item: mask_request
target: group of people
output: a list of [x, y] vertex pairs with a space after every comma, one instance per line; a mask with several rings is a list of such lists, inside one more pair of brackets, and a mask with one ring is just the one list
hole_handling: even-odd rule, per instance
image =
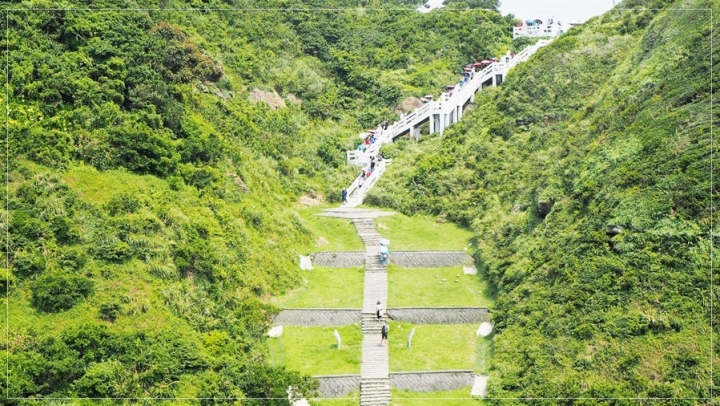
[[380, 301], [378, 301], [376, 306], [376, 310], [377, 318], [379, 322], [383, 322], [383, 325], [381, 329], [381, 340], [380, 345], [382, 345], [387, 342], [389, 329], [389, 324], [388, 326], [387, 321], [383, 321], [382, 318], [383, 309]]
[[[358, 188], [362, 188], [364, 184], [365, 180], [369, 179], [372, 174], [376, 168], [377, 164], [385, 159], [384, 154], [381, 150], [377, 157], [375, 156], [370, 156], [370, 160], [369, 165], [367, 165], [361, 169], [361, 172], [358, 177]], [[348, 198], [348, 193], [347, 189], [342, 189], [342, 202], [347, 204]]]
[[381, 150], [377, 157], [373, 156], [370, 156], [370, 163], [361, 170], [359, 177], [360, 180], [359, 185], [360, 188], [363, 185], [365, 180], [370, 178], [370, 177], [374, 171], [376, 166], [378, 162], [381, 162], [384, 158], [384, 154]]
[[372, 145], [377, 141], [378, 136], [382, 135], [383, 131], [387, 130], [390, 126], [387, 120], [380, 125], [379, 131], [379, 135], [377, 130], [370, 130], [366, 133], [368, 134], [364, 139], [358, 146], [357, 149], [364, 152]]

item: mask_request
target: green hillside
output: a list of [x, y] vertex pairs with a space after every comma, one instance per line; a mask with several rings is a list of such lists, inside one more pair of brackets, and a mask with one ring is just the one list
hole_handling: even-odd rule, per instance
[[[454, 0], [445, 8], [421, 15], [412, 1], [268, 0], [259, 5], [251, 0], [18, 1], [1, 4], [8, 11], [1, 50], [9, 63], [7, 84], [8, 136], [2, 143], [7, 206], [1, 209], [6, 298], [0, 316], [10, 329], [0, 340], [0, 353], [7, 358], [8, 404], [24, 403], [11, 398], [206, 398], [198, 403], [242, 399], [244, 404], [286, 404], [288, 385], [311, 397], [319, 384], [308, 376], [277, 366], [265, 337], [278, 302], [315, 303], [306, 296], [296, 257], [315, 251], [320, 231], [334, 233], [326, 249], [358, 246], [357, 237], [327, 221], [308, 218], [319, 209], [297, 206], [300, 195], [333, 205], [357, 172], [344, 164], [345, 150], [354, 148], [358, 132], [396, 117], [396, 109], [405, 98], [440, 93], [467, 62], [522, 49], [526, 42], [511, 40], [512, 17], [477, 8], [498, 6], [496, 1]], [[711, 83], [718, 83], [717, 51], [711, 56], [710, 35], [717, 37], [719, 25], [711, 26], [710, 7], [717, 16], [718, 3], [708, 0], [625, 0], [617, 9], [573, 29], [512, 70], [501, 88], [478, 92], [473, 108], [441, 136], [423, 136], [420, 143], [401, 141], [385, 150], [394, 161], [365, 202], [422, 217], [385, 219], [387, 232], [404, 236], [407, 226], [435, 216], [473, 229], [472, 249], [484, 282], [471, 290], [492, 292], [495, 330], [483, 369], [490, 371], [489, 398], [590, 398], [567, 403], [596, 404], [599, 398], [685, 398], [690, 405], [711, 397], [711, 256], [719, 241], [710, 229], [719, 220], [710, 200], [719, 194], [712, 181]], [[339, 291], [328, 273], [311, 282], [329, 292]], [[287, 354], [316, 351], [301, 340]], [[464, 229], [458, 228], [456, 241], [467, 242]], [[313, 371], [323, 360], [313, 360], [303, 371]]]
[[[625, 0], [619, 7], [645, 9], [612, 11], [568, 32], [512, 71], [500, 90], [483, 92], [463, 121], [447, 130], [443, 137], [426, 137], [419, 144], [401, 143], [393, 146], [393, 164], [366, 201], [410, 213], [427, 212], [472, 227], [477, 237], [476, 260], [481, 270], [498, 291], [493, 318], [496, 325], [489, 389], [489, 397], [554, 398], [710, 398], [711, 334], [711, 249], [720, 242], [709, 231], [718, 218], [711, 205], [711, 196], [718, 197], [717, 187], [711, 189], [711, 62], [719, 61], [717, 48], [711, 56], [710, 33], [717, 37], [719, 25], [711, 26], [710, 7], [717, 14], [718, 2]], [[718, 66], [714, 66], [713, 82], [717, 83]], [[596, 405], [597, 400], [573, 402]]]
[[[397, 3], [267, 1], [263, 10], [241, 11], [225, 9], [258, 8], [252, 1], [30, 1], [9, 2], [2, 50], [9, 63], [8, 99], [8, 144], [4, 138], [0, 150], [7, 151], [8, 172], [1, 171], [8, 185], [7, 208], [0, 209], [11, 238], [2, 233], [8, 297], [0, 314], [10, 331], [0, 344], [8, 363], [9, 398], [278, 398], [274, 400], [244, 400], [246, 404], [286, 404], [286, 388], [292, 384], [302, 393], [311, 396], [318, 382], [270, 363], [265, 337], [278, 297], [302, 285], [296, 256], [314, 251], [319, 222], [305, 219], [313, 211], [296, 208], [301, 194], [337, 203], [340, 191], [357, 173], [344, 165], [345, 150], [353, 148], [360, 130], [396, 116], [393, 110], [405, 97], [439, 93], [465, 63], [499, 53], [512, 46], [509, 28], [513, 20], [490, 11], [468, 10], [418, 14], [412, 5]], [[287, 107], [274, 108], [250, 99], [259, 93], [273, 104], [273, 91]]]

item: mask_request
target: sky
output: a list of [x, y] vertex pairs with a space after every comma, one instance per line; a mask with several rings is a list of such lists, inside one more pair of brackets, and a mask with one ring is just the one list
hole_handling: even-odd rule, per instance
[[[593, 17], [601, 14], [609, 10], [613, 7], [613, 0], [584, 0], [580, 1], [576, 0], [500, 0], [500, 10], [503, 15], [512, 14], [524, 20], [538, 18], [544, 21], [549, 17], [555, 15], [558, 20], [566, 22], [585, 21]], [[615, 0], [616, 4], [621, 1]]]
[[[524, 20], [531, 19], [540, 19], [544, 21], [551, 16], [555, 16], [558, 20], [566, 22], [585, 21], [592, 17], [599, 15], [612, 8], [615, 2], [619, 4], [620, 0], [500, 0], [500, 10], [503, 15], [512, 14]], [[426, 3], [433, 8], [442, 4], [444, 0], [430, 0]], [[426, 7], [423, 11], [430, 11]]]

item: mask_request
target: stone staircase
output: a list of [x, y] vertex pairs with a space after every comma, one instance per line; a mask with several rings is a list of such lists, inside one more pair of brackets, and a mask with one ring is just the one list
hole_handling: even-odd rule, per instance
[[[352, 219], [365, 245], [365, 251], [351, 252], [355, 266], [365, 263], [363, 302], [362, 309], [336, 309], [337, 315], [353, 312], [355, 320], [360, 319], [363, 337], [360, 375], [343, 375], [321, 376], [321, 393], [329, 397], [342, 397], [360, 388], [360, 404], [370, 406], [384, 406], [392, 403], [390, 387], [418, 392], [428, 392], [442, 390], [455, 390], [475, 384], [482, 378], [486, 381], [488, 377], [479, 377], [471, 370], [449, 370], [389, 373], [389, 359], [388, 344], [381, 345], [381, 327], [391, 314], [393, 319], [415, 323], [448, 324], [476, 323], [488, 319], [488, 309], [476, 307], [391, 308], [388, 299], [388, 278], [387, 267], [381, 265], [378, 252], [380, 235], [375, 228], [374, 218], [387, 214], [376, 209], [359, 209], [342, 207], [337, 209], [329, 209], [324, 212], [325, 216]], [[450, 252], [406, 252], [397, 259], [393, 258], [393, 263], [411, 267], [463, 266], [473, 261], [464, 251]], [[298, 317], [303, 324], [317, 315], [325, 317], [326, 309], [287, 309], [287, 314], [304, 310], [312, 312]], [[376, 315], [376, 305], [379, 300], [385, 313], [379, 322]], [[390, 340], [399, 338], [391, 330]]]
[[374, 255], [366, 255], [365, 262], [365, 272], [378, 272], [387, 273], [387, 266], [382, 265], [379, 254]]
[[[385, 314], [379, 321], [375, 313], [362, 313], [362, 321], [361, 328], [363, 334], [375, 334], [379, 336], [381, 332], [381, 328], [383, 324], [383, 321], [389, 321], [388, 317]], [[378, 342], [379, 344], [379, 337]]]
[[376, 305], [379, 300], [384, 311], [387, 309], [388, 288], [387, 277], [387, 266], [382, 266], [378, 252], [380, 235], [375, 229], [374, 219], [353, 219], [355, 226], [366, 248], [362, 319], [362, 331], [363, 335], [361, 373], [361, 405], [374, 406], [383, 406], [391, 403], [388, 358], [388, 346], [380, 344], [382, 323], [388, 318], [384, 314], [382, 320], [378, 321], [376, 314]]
[[375, 224], [374, 220], [370, 219], [359, 219], [354, 221], [354, 224], [359, 235], [366, 247], [371, 246], [375, 246], [379, 245], [380, 234], [375, 230]]
[[382, 406], [389, 405], [391, 400], [390, 387], [390, 378], [371, 378], [369, 379], [361, 379], [361, 406]]
[[[377, 141], [364, 152], [357, 150], [347, 152], [347, 164], [368, 167], [370, 160], [369, 156], [377, 156], [383, 144], [389, 143], [402, 134], [409, 132], [409, 137], [419, 139], [420, 129], [421, 124], [427, 122], [430, 133], [438, 132], [442, 135], [445, 128], [461, 120], [463, 113], [463, 106], [469, 103], [474, 103], [475, 92], [482, 90], [486, 85], [497, 86], [501, 84], [511, 68], [520, 63], [525, 61], [540, 48], [550, 43], [552, 39], [538, 41], [533, 45], [527, 47], [508, 62], [500, 61], [492, 63], [488, 66], [471, 74], [471, 78], [461, 78], [452, 91], [442, 93], [438, 99], [425, 103], [407, 115], [402, 114], [399, 119], [382, 132], [379, 125], [376, 130], [379, 134]], [[361, 179], [357, 177], [347, 189], [348, 194], [348, 201], [342, 207], [356, 207], [362, 204], [367, 193], [381, 177], [391, 160], [378, 161], [372, 176], [361, 184]]]

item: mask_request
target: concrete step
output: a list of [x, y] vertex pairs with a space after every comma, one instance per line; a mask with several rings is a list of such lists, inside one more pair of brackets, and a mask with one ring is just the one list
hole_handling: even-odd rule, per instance
[[[377, 321], [377, 318], [371, 320], [363, 320], [361, 327], [362, 334], [375, 334], [380, 335], [383, 322], [381, 321]], [[382, 320], [387, 322], [387, 316], [383, 316]], [[378, 338], [378, 345], [379, 343], [379, 336]]]
[[382, 406], [389, 405], [391, 401], [390, 384], [389, 378], [366, 378], [361, 380], [360, 388], [361, 386], [361, 405], [374, 406]]
[[375, 406], [386, 405], [390, 404], [391, 400], [391, 395], [383, 393], [363, 396], [361, 391], [361, 405], [370, 405]]

